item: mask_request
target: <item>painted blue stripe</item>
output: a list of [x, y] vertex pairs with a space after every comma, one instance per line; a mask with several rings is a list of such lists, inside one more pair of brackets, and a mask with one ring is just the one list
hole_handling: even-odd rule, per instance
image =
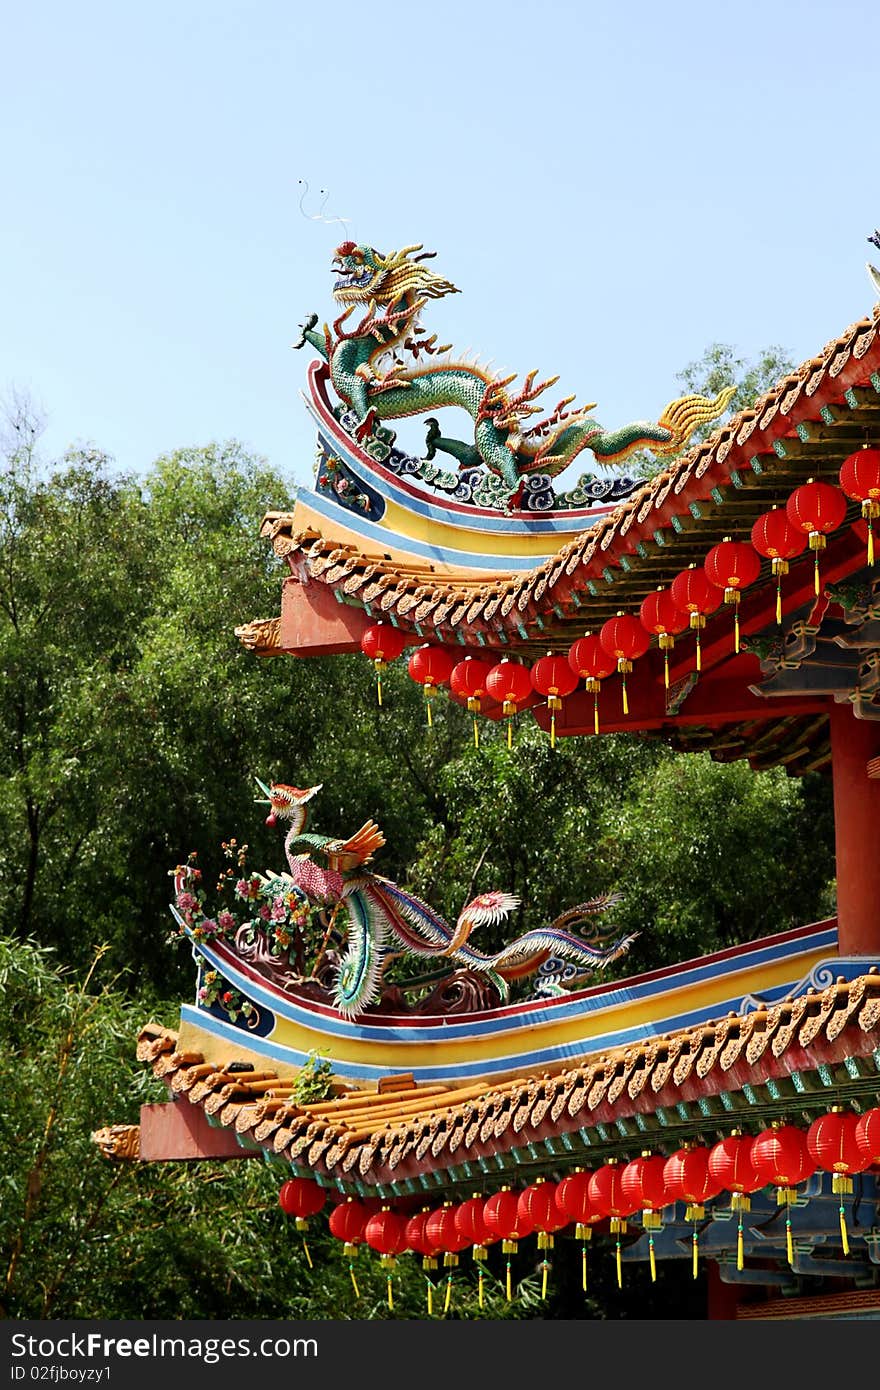
[[[822, 947], [837, 949], [837, 929], [832, 927], [790, 942], [772, 945], [756, 945], [754, 949], [721, 962], [701, 963], [656, 980], [633, 984], [627, 981], [593, 996], [582, 995], [544, 1005], [530, 1005], [522, 1014], [497, 1017], [491, 1015], [418, 1027], [375, 1025], [363, 1026], [354, 1021], [318, 1014], [278, 993], [271, 992], [237, 970], [233, 962], [215, 953], [207, 943], [201, 943], [199, 949], [223, 974], [231, 978], [249, 998], [289, 1021], [322, 1033], [365, 1041], [386, 1042], [450, 1042], [518, 1032], [541, 1024], [559, 1022], [575, 1017], [591, 1015], [617, 1005], [631, 1004], [655, 996], [673, 996], [680, 988], [709, 979], [750, 969], [761, 964], [789, 959], [793, 961]], [[717, 1012], [719, 1004], [711, 1006]]]
[[[408, 1056], [400, 1062], [420, 1082], [466, 1081], [475, 1078], [527, 1071], [531, 1068], [558, 1063], [581, 1065], [587, 1056], [709, 1022], [730, 1011], [740, 1012], [743, 996], [736, 994], [686, 1013], [671, 1014], [653, 1022], [527, 1052], [454, 1064], [418, 1065]], [[308, 1053], [255, 1036], [231, 1024], [226, 1024], [193, 1006], [182, 1006], [181, 1017], [210, 1033], [239, 1044], [257, 1054], [290, 1066], [304, 1066], [308, 1060]], [[389, 1074], [390, 1066], [336, 1060], [330, 1046], [316, 1050], [330, 1059], [342, 1074], [357, 1080], [372, 1081]], [[855, 961], [838, 969], [839, 961], [835, 958], [827, 963], [846, 978], [856, 978], [862, 966]], [[767, 991], [765, 997], [771, 1002], [782, 997], [798, 982], [796, 978]]]

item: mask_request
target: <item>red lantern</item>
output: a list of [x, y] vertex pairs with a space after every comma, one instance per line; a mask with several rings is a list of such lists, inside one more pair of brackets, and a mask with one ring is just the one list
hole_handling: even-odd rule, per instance
[[422, 1256], [422, 1265], [424, 1270], [435, 1270], [438, 1266], [437, 1256], [440, 1252], [436, 1245], [430, 1240], [426, 1228], [428, 1219], [432, 1214], [430, 1209], [426, 1208], [412, 1216], [407, 1220], [404, 1231], [405, 1247]]
[[[519, 1211], [537, 1233], [537, 1243], [538, 1249], [545, 1252], [554, 1247], [554, 1233], [562, 1228], [566, 1223], [565, 1217], [560, 1214], [555, 1202], [556, 1185], [543, 1179], [538, 1179], [535, 1183], [528, 1186], [520, 1193], [518, 1200]], [[546, 1298], [549, 1266], [546, 1254], [541, 1262], [542, 1278], [542, 1298]]]
[[395, 1264], [395, 1256], [406, 1248], [406, 1222], [400, 1215], [384, 1205], [381, 1210], [370, 1217], [365, 1226], [364, 1237], [367, 1244], [380, 1253], [381, 1258], [380, 1262], [387, 1271], [387, 1293], [389, 1310], [393, 1308], [392, 1270]]
[[466, 700], [468, 710], [473, 714], [474, 745], [479, 746], [478, 722], [476, 716], [482, 710], [481, 702], [488, 692], [487, 681], [493, 668], [489, 663], [468, 655], [464, 660], [454, 666], [450, 675], [450, 687], [454, 694]]
[[355, 1295], [359, 1297], [358, 1285], [355, 1277], [353, 1261], [358, 1252], [358, 1247], [363, 1241], [366, 1224], [371, 1214], [368, 1208], [350, 1196], [345, 1202], [338, 1205], [329, 1213], [329, 1228], [332, 1235], [344, 1243], [343, 1251], [349, 1262], [349, 1272]]
[[856, 1139], [861, 1153], [866, 1160], [866, 1166], [872, 1166], [880, 1164], [880, 1108], [872, 1108], [864, 1113], [858, 1120], [856, 1128]]
[[[506, 1186], [487, 1199], [484, 1208], [484, 1220], [487, 1227], [494, 1236], [502, 1241], [502, 1251], [509, 1256], [517, 1252], [519, 1240], [530, 1233], [533, 1229], [529, 1222], [527, 1214], [519, 1210], [517, 1195]], [[512, 1298], [511, 1285], [511, 1267], [509, 1257], [506, 1268], [506, 1289], [508, 1301]]]
[[506, 657], [491, 669], [486, 679], [487, 693], [495, 700], [502, 704], [502, 712], [508, 720], [507, 736], [508, 748], [512, 747], [512, 718], [533, 693], [533, 689], [528, 668]]
[[637, 618], [618, 610], [617, 615], [604, 623], [599, 633], [600, 643], [609, 656], [615, 659], [618, 672], [622, 675], [623, 711], [625, 715], [629, 714], [626, 687], [626, 675], [631, 672], [633, 662], [644, 654], [650, 644], [650, 636]]
[[484, 1278], [483, 1265], [487, 1257], [486, 1246], [492, 1242], [494, 1237], [487, 1227], [484, 1218], [484, 1198], [475, 1195], [461, 1203], [455, 1210], [455, 1222], [457, 1230], [464, 1238], [464, 1243], [472, 1246], [472, 1257], [477, 1262], [478, 1272], [478, 1300], [480, 1309], [484, 1306]]
[[871, 447], [866, 443], [862, 449], [850, 455], [842, 464], [839, 475], [840, 486], [848, 497], [861, 503], [862, 517], [866, 519], [868, 527], [867, 562], [870, 567], [874, 565], [873, 523], [880, 515], [880, 449]]
[[842, 1243], [845, 1256], [850, 1254], [843, 1198], [853, 1192], [852, 1174], [863, 1171], [869, 1164], [859, 1145], [857, 1134], [859, 1117], [837, 1105], [831, 1112], [816, 1119], [807, 1130], [806, 1139], [807, 1149], [819, 1168], [832, 1173], [832, 1191], [840, 1197], [839, 1215]]
[[670, 589], [674, 602], [682, 612], [687, 614], [689, 625], [696, 635], [696, 671], [701, 671], [701, 633], [706, 624], [706, 616], [717, 609], [723, 600], [723, 591], [711, 583], [704, 570], [693, 564], [679, 574], [672, 582]]
[[795, 489], [786, 502], [786, 511], [789, 519], [796, 528], [807, 536], [809, 548], [814, 552], [814, 590], [817, 597], [820, 593], [819, 564], [819, 551], [827, 546], [826, 536], [843, 524], [846, 513], [846, 501], [840, 490], [828, 483], [809, 479], [807, 483]]
[[591, 1225], [602, 1219], [600, 1215], [594, 1211], [590, 1200], [589, 1185], [592, 1174], [577, 1167], [573, 1172], [562, 1179], [556, 1188], [555, 1200], [558, 1211], [567, 1221], [576, 1223], [575, 1230], [576, 1238], [582, 1241], [582, 1291], [587, 1292], [587, 1256], [586, 1245], [592, 1237]]
[[427, 722], [430, 727], [433, 722], [431, 701], [437, 689], [447, 684], [450, 678], [454, 663], [452, 656], [443, 647], [426, 644], [413, 652], [409, 659], [408, 670], [410, 677], [424, 687], [427, 712]]
[[284, 1182], [279, 1191], [279, 1204], [285, 1213], [296, 1218], [297, 1229], [305, 1229], [308, 1217], [316, 1214], [325, 1206], [326, 1194], [317, 1183], [305, 1178], [295, 1178]]
[[562, 709], [563, 698], [571, 694], [577, 686], [578, 681], [565, 656], [548, 652], [545, 656], [538, 659], [532, 668], [530, 674], [531, 683], [537, 692], [546, 697], [548, 709], [551, 713], [551, 746], [555, 748], [556, 734], [556, 713]]
[[712, 547], [707, 554], [704, 563], [704, 570], [710, 582], [724, 591], [724, 603], [734, 606], [735, 652], [740, 651], [739, 626], [739, 607], [741, 591], [755, 581], [760, 573], [760, 561], [752, 546], [743, 541], [735, 541], [730, 537], [725, 537], [722, 542]]
[[685, 1203], [685, 1219], [694, 1225], [692, 1241], [692, 1273], [696, 1280], [698, 1273], [698, 1234], [697, 1223], [705, 1217], [705, 1201], [720, 1192], [720, 1186], [710, 1172], [708, 1160], [709, 1154], [705, 1148], [684, 1146], [669, 1157], [665, 1162], [664, 1179], [668, 1201], [680, 1201]]
[[750, 1194], [756, 1191], [763, 1185], [751, 1159], [752, 1139], [735, 1130], [731, 1135], [715, 1144], [709, 1152], [709, 1172], [719, 1187], [731, 1193], [731, 1210], [738, 1212], [737, 1258], [737, 1269], [743, 1269], [743, 1214], [751, 1209]]
[[640, 621], [647, 631], [658, 637], [658, 644], [664, 655], [664, 682], [667, 690], [669, 686], [669, 653], [674, 647], [674, 637], [689, 627], [689, 617], [676, 605], [671, 590], [659, 587], [645, 598], [640, 607]]
[[382, 701], [381, 674], [389, 662], [398, 658], [406, 645], [407, 637], [401, 630], [381, 621], [365, 629], [361, 639], [361, 649], [373, 662], [377, 678], [377, 700], [381, 707]]
[[621, 1243], [619, 1236], [627, 1231], [627, 1218], [636, 1208], [631, 1199], [624, 1193], [622, 1185], [622, 1170], [615, 1160], [611, 1160], [592, 1173], [589, 1184], [589, 1197], [592, 1208], [596, 1213], [610, 1218], [610, 1230], [616, 1237], [616, 1267], [618, 1287], [622, 1287]]
[[661, 1155], [653, 1155], [646, 1151], [642, 1155], [626, 1164], [623, 1169], [621, 1179], [623, 1194], [628, 1203], [633, 1203], [633, 1211], [641, 1207], [643, 1227], [649, 1234], [649, 1259], [652, 1282], [656, 1280], [656, 1264], [654, 1246], [654, 1231], [662, 1226], [661, 1210], [667, 1202], [665, 1180], [665, 1158]]
[[433, 1211], [429, 1216], [426, 1226], [426, 1236], [443, 1255], [443, 1263], [447, 1273], [444, 1312], [448, 1312], [451, 1305], [452, 1293], [452, 1270], [459, 1265], [459, 1253], [468, 1242], [467, 1235], [460, 1230], [456, 1221], [457, 1208], [447, 1201], [441, 1209]]
[[759, 1134], [752, 1143], [751, 1159], [762, 1185], [777, 1185], [777, 1203], [786, 1207], [787, 1248], [789, 1263], [793, 1265], [793, 1246], [791, 1232], [790, 1208], [796, 1198], [796, 1187], [816, 1170], [816, 1164], [807, 1148], [805, 1131], [779, 1122]]
[[753, 525], [751, 532], [752, 545], [759, 555], [771, 559], [771, 570], [777, 581], [776, 622], [780, 625], [782, 618], [781, 585], [782, 576], [789, 572], [789, 562], [803, 552], [807, 544], [807, 536], [793, 525], [784, 509], [775, 507], [769, 511], [759, 516]]
[[616, 659], [610, 656], [602, 645], [598, 635], [588, 632], [572, 644], [568, 654], [568, 662], [576, 676], [585, 680], [586, 690], [594, 696], [594, 730], [598, 736], [599, 730], [598, 699], [602, 680], [613, 673], [616, 668]]

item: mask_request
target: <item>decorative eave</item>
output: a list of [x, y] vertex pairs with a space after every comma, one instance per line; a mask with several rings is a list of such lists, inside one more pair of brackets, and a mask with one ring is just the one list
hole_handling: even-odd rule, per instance
[[[835, 481], [841, 463], [880, 423], [880, 303], [872, 311], [742, 411], [555, 554], [529, 570], [481, 579], [432, 576], [428, 567], [401, 566], [379, 554], [366, 554], [297, 524], [297, 513], [267, 513], [260, 530], [303, 584], [327, 586], [338, 603], [356, 605], [373, 617], [381, 616], [421, 638], [499, 648], [512, 647], [530, 656], [569, 643], [576, 630], [595, 629], [621, 608], [635, 610], [646, 594], [693, 562], [700, 563], [709, 547], [727, 535], [747, 537], [755, 517], [785, 497], [808, 476]], [[852, 503], [850, 521], [859, 514]]]
[[220, 1070], [194, 1052], [178, 1052], [176, 1032], [150, 1023], [138, 1035], [137, 1054], [167, 1085], [177, 1101], [201, 1107], [213, 1124], [234, 1132], [240, 1144], [339, 1191], [381, 1196], [431, 1193], [462, 1193], [514, 1174], [519, 1178], [567, 1171], [578, 1163], [592, 1165], [648, 1146], [670, 1151], [691, 1137], [724, 1136], [734, 1124], [757, 1129], [783, 1114], [809, 1119], [842, 1102], [864, 1110], [880, 1103], [880, 975], [874, 966], [865, 974], [786, 1001], [592, 1056], [559, 1072], [527, 1072], [499, 1083], [465, 1088], [414, 1085], [404, 1077], [374, 1090], [350, 1090], [318, 1104], [299, 1104], [292, 1099], [293, 1081], [272, 1071]]

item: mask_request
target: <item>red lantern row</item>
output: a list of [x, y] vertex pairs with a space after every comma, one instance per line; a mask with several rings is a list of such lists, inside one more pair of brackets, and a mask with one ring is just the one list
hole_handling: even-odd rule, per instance
[[[804, 1129], [779, 1122], [752, 1138], [736, 1132], [709, 1148], [687, 1144], [668, 1157], [646, 1152], [625, 1164], [612, 1160], [593, 1171], [577, 1169], [557, 1183], [539, 1180], [518, 1193], [506, 1187], [486, 1198], [478, 1196], [406, 1217], [385, 1206], [379, 1210], [350, 1198], [330, 1211], [330, 1232], [343, 1242], [350, 1261], [362, 1243], [376, 1249], [388, 1271], [388, 1298], [392, 1307], [391, 1270], [396, 1256], [406, 1251], [421, 1255], [425, 1271], [436, 1269], [441, 1258], [447, 1273], [446, 1310], [452, 1295], [452, 1274], [462, 1250], [469, 1246], [480, 1271], [479, 1296], [483, 1307], [483, 1266], [489, 1245], [499, 1242], [508, 1257], [517, 1252], [519, 1240], [536, 1233], [540, 1251], [553, 1249], [554, 1234], [572, 1223], [582, 1245], [583, 1285], [586, 1290], [586, 1247], [594, 1225], [607, 1220], [616, 1240], [617, 1283], [621, 1282], [621, 1235], [626, 1232], [628, 1218], [638, 1212], [648, 1237], [651, 1274], [655, 1279], [654, 1232], [661, 1226], [663, 1209], [676, 1201], [685, 1205], [685, 1219], [693, 1225], [693, 1274], [697, 1274], [699, 1223], [705, 1218], [705, 1203], [726, 1190], [739, 1220], [737, 1239], [739, 1269], [743, 1262], [742, 1215], [750, 1209], [750, 1196], [765, 1187], [776, 1186], [778, 1204], [785, 1207], [789, 1261], [793, 1260], [790, 1212], [798, 1186], [818, 1169], [833, 1173], [833, 1191], [841, 1196], [840, 1221], [844, 1253], [849, 1253], [843, 1197], [852, 1191], [852, 1176], [880, 1162], [880, 1106], [860, 1116], [837, 1107]], [[282, 1208], [301, 1222], [321, 1209], [326, 1196], [316, 1183], [297, 1178], [283, 1185], [279, 1197]], [[549, 1268], [545, 1253], [542, 1263], [544, 1296]], [[508, 1258], [506, 1286], [511, 1297], [511, 1272]], [[429, 1312], [434, 1288], [428, 1279]]]

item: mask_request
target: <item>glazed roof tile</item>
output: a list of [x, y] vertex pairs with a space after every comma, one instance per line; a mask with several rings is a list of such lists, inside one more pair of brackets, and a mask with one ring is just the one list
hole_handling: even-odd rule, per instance
[[676, 1146], [691, 1133], [725, 1132], [733, 1121], [761, 1127], [783, 1105], [793, 1111], [822, 1113], [830, 1104], [847, 1099], [869, 1105], [880, 1103], [880, 974], [874, 966], [866, 974], [802, 996], [593, 1056], [557, 1072], [525, 1073], [499, 1081], [486, 1080], [463, 1087], [400, 1080], [392, 1089], [348, 1089], [325, 1101], [304, 1104], [293, 1097], [294, 1080], [271, 1071], [217, 1068], [198, 1053], [177, 1051], [177, 1034], [152, 1023], [138, 1035], [137, 1054], [179, 1099], [201, 1106], [214, 1121], [328, 1184], [368, 1191], [412, 1182], [428, 1170], [449, 1187], [460, 1185], [462, 1167], [492, 1156], [501, 1166], [527, 1161], [545, 1169], [558, 1161], [561, 1144], [568, 1164], [651, 1143]]

